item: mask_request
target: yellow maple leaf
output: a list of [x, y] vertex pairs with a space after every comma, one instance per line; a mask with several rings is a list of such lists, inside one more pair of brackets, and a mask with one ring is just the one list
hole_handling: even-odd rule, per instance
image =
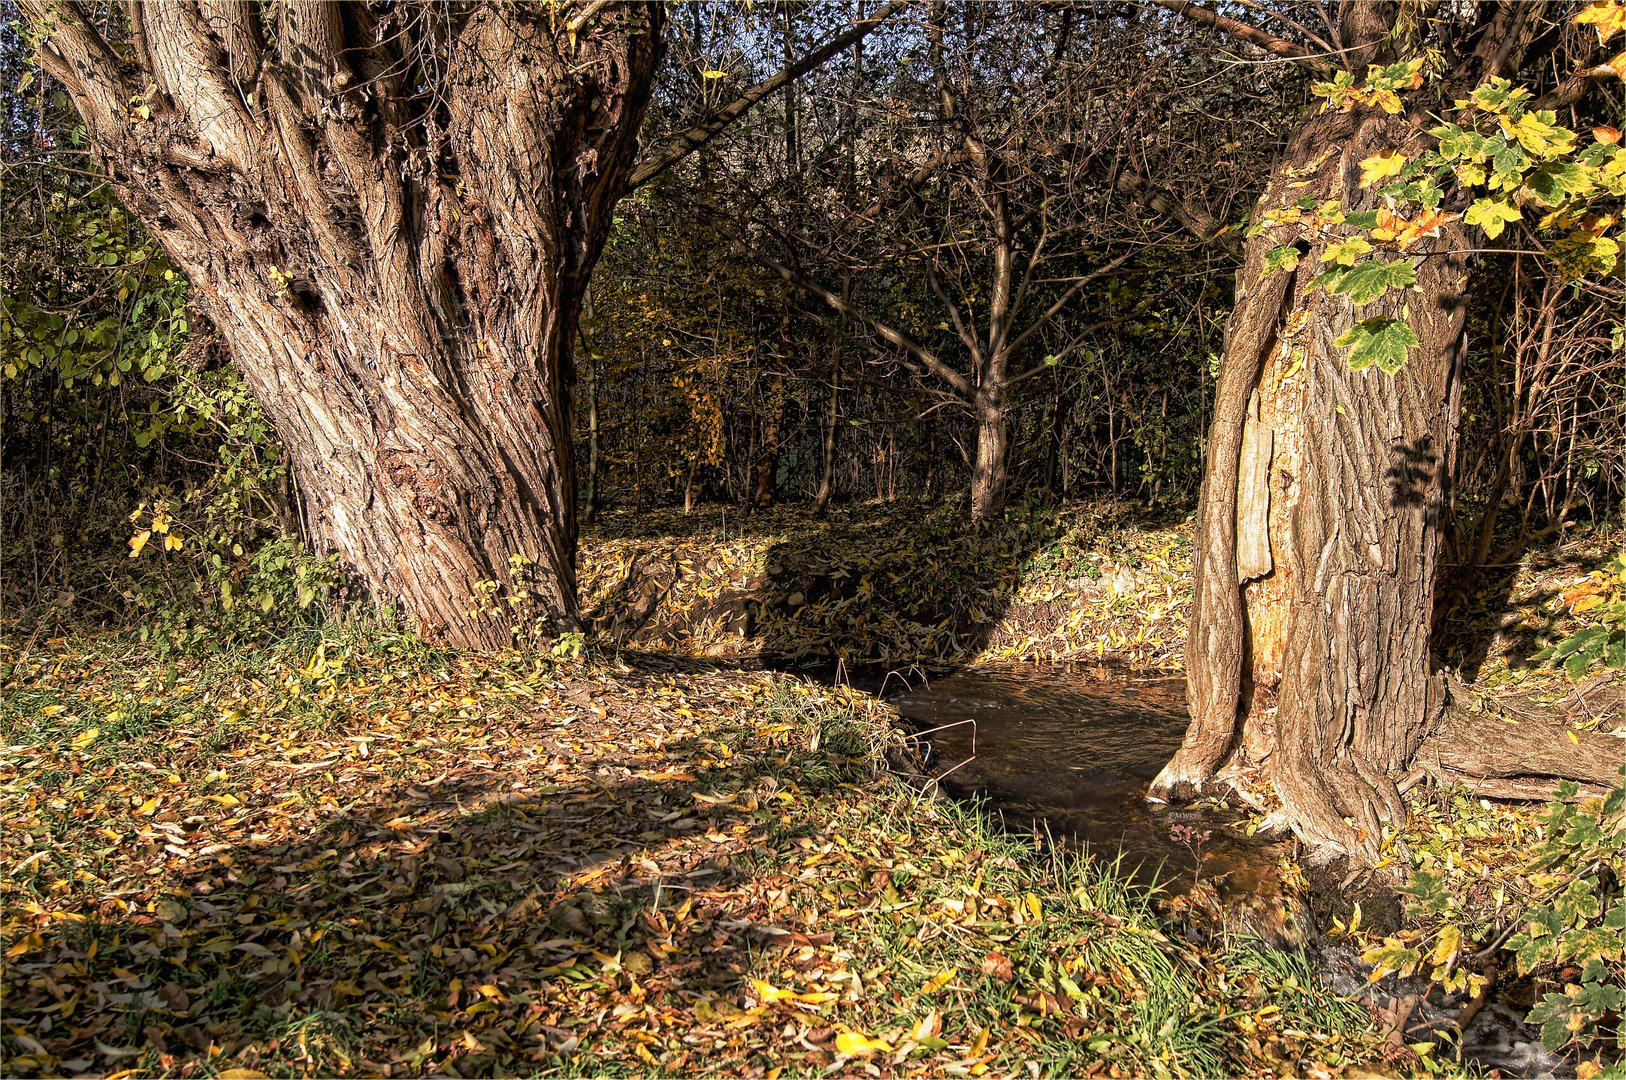
[[1387, 178], [1398, 174], [1406, 164], [1406, 157], [1399, 151], [1392, 150], [1378, 153], [1363, 159], [1360, 163], [1361, 174], [1360, 185], [1363, 189], [1368, 188]]
[[1574, 22], [1579, 25], [1593, 25], [1598, 33], [1600, 44], [1606, 44], [1614, 34], [1626, 29], [1626, 5], [1617, 0], [1601, 0], [1601, 2], [1592, 3], [1575, 17]]

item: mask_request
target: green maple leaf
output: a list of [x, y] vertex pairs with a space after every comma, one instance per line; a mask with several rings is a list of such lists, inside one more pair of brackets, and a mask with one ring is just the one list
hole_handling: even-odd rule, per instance
[[1421, 344], [1415, 333], [1403, 320], [1376, 317], [1358, 322], [1336, 340], [1336, 345], [1350, 349], [1347, 360], [1352, 371], [1361, 371], [1375, 363], [1384, 372], [1392, 374], [1404, 366], [1409, 356], [1409, 349]]
[[1376, 300], [1391, 288], [1408, 288], [1415, 282], [1415, 265], [1411, 260], [1401, 259], [1388, 262], [1377, 260], [1367, 260], [1357, 264], [1331, 287], [1332, 292], [1345, 295], [1355, 304], [1365, 304]]
[[1551, 162], [1543, 165], [1528, 176], [1525, 182], [1527, 188], [1545, 205], [1554, 206], [1562, 202], [1569, 195], [1585, 195], [1591, 191], [1592, 180], [1585, 166], [1572, 163]]
[[1281, 245], [1270, 250], [1266, 256], [1263, 274], [1268, 275], [1277, 271], [1290, 272], [1296, 268], [1300, 259], [1300, 253], [1298, 249], [1289, 245]]

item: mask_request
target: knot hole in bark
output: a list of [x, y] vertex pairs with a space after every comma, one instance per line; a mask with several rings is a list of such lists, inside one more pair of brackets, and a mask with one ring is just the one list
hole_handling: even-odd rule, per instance
[[408, 494], [413, 507], [422, 518], [443, 527], [449, 527], [457, 523], [457, 514], [447, 492], [448, 482], [445, 470], [431, 457], [399, 450], [388, 450], [381, 456], [386, 473], [394, 485]]

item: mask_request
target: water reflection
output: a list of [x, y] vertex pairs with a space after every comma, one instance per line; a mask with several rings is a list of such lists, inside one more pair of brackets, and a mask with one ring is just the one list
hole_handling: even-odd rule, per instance
[[1227, 893], [1276, 893], [1277, 846], [1243, 834], [1236, 826], [1239, 816], [1215, 809], [1165, 808], [1144, 799], [1151, 780], [1178, 748], [1187, 720], [1184, 679], [1089, 673], [1071, 667], [1015, 669], [982, 668], [962, 671], [887, 696], [928, 746], [945, 791], [953, 795], [984, 794], [1010, 824], [1039, 829], [1063, 840], [1081, 841], [1108, 857], [1121, 852], [1143, 881], [1155, 876], [1176, 893], [1189, 888], [1201, 860], [1201, 877]]

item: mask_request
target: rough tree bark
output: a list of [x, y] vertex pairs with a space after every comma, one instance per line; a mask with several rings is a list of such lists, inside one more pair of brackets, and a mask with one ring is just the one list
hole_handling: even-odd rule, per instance
[[[1309, 250], [1293, 273], [1264, 274], [1264, 255], [1281, 240], [1266, 231], [1248, 241], [1223, 360], [1198, 523], [1196, 602], [1187, 656], [1192, 692], [1192, 722], [1181, 750], [1155, 783], [1161, 793], [1183, 794], [1210, 781], [1229, 758], [1238, 767], [1264, 764], [1283, 802], [1283, 815], [1299, 835], [1323, 850], [1375, 860], [1383, 823], [1404, 819], [1397, 782], [1442, 703], [1442, 689], [1429, 671], [1429, 640], [1443, 472], [1456, 417], [1448, 409], [1463, 336], [1466, 241], [1449, 227], [1419, 248], [1418, 294], [1392, 296], [1356, 314], [1347, 300], [1310, 287], [1324, 264]], [[1380, 149], [1410, 146], [1418, 135], [1404, 119], [1367, 110], [1313, 117], [1302, 124], [1266, 186], [1260, 209], [1290, 205], [1307, 194], [1363, 210], [1372, 197], [1358, 186], [1359, 160]], [[1404, 317], [1421, 342], [1399, 374], [1352, 370], [1336, 340], [1360, 316]]]
[[[460, 646], [505, 646], [517, 613], [555, 630], [576, 621], [570, 344], [583, 290], [630, 174], [639, 126], [661, 50], [662, 4], [469, 6], [297, 3], [276, 6], [218, 0], [123, 5], [128, 41], [116, 50], [77, 2], [23, 0], [44, 68], [62, 83], [80, 110], [114, 189], [194, 282], [194, 300], [228, 341], [250, 389], [267, 409], [308, 506], [314, 538], [342, 554], [352, 571], [432, 637]], [[527, 589], [529, 608], [475, 603], [485, 580]], [[514, 559], [531, 560], [514, 583]]]
[[1009, 433], [1008, 412], [998, 398], [988, 395], [980, 395], [975, 409], [978, 424], [971, 480], [971, 519], [976, 522], [995, 520], [1003, 511], [1008, 487], [1008, 453]]
[[[1193, 719], [1181, 749], [1152, 785], [1153, 797], [1184, 797], [1221, 779], [1267, 776], [1282, 799], [1281, 818], [1322, 857], [1341, 855], [1370, 866], [1379, 861], [1383, 826], [1404, 822], [1403, 788], [1429, 775], [1499, 797], [1549, 797], [1559, 778], [1576, 778], [1598, 791], [1626, 760], [1619, 740], [1529, 718], [1516, 731], [1481, 718], [1486, 709], [1431, 668], [1430, 637], [1445, 474], [1455, 463], [1469, 252], [1478, 238], [1453, 223], [1407, 252], [1419, 257], [1415, 291], [1391, 294], [1359, 313], [1404, 319], [1420, 340], [1403, 370], [1391, 377], [1374, 368], [1352, 373], [1336, 340], [1357, 317], [1348, 304], [1310, 286], [1322, 266], [1319, 247], [1304, 246], [1295, 272], [1264, 274], [1266, 253], [1283, 240], [1264, 231], [1247, 242], [1222, 363], [1197, 526], [1196, 596], [1187, 653]], [[1374, 197], [1359, 187], [1359, 161], [1379, 150], [1417, 151], [1429, 120], [1422, 112], [1392, 116], [1360, 109], [1346, 115], [1315, 113], [1302, 121], [1269, 178], [1259, 212], [1314, 197], [1354, 211], [1371, 207]], [[1444, 84], [1458, 94], [1529, 59], [1542, 4], [1483, 4], [1455, 28], [1466, 43]], [[1394, 5], [1342, 5], [1337, 30], [1344, 64], [1357, 73], [1393, 43]], [[1156, 0], [1162, 6], [1323, 73], [1322, 60], [1185, 0]], [[1546, 97], [1551, 104], [1576, 100], [1585, 78], [1571, 75]]]
[[[1249, 239], [1227, 335], [1197, 526], [1196, 598], [1187, 652], [1192, 720], [1181, 749], [1152, 785], [1156, 797], [1185, 797], [1223, 777], [1267, 775], [1281, 799], [1280, 819], [1322, 856], [1345, 856], [1370, 866], [1379, 860], [1384, 825], [1406, 820], [1401, 788], [1420, 774], [1476, 776], [1487, 794], [1532, 793], [1558, 776], [1597, 777], [1572, 768], [1577, 756], [1603, 756], [1619, 768], [1619, 740], [1583, 735], [1584, 748], [1553, 730], [1527, 725], [1523, 739], [1474, 745], [1462, 707], [1452, 708], [1445, 677], [1431, 669], [1430, 641], [1445, 473], [1454, 457], [1471, 238], [1455, 223], [1408, 251], [1419, 258], [1415, 292], [1396, 292], [1360, 310], [1310, 284], [1323, 267], [1319, 248], [1307, 248], [1294, 272], [1265, 274], [1265, 254], [1282, 240], [1268, 231]], [[1359, 187], [1359, 161], [1383, 149], [1418, 150], [1420, 123], [1367, 110], [1311, 117], [1301, 125], [1270, 178], [1259, 209], [1286, 207], [1308, 195], [1354, 210], [1369, 209], [1374, 197]], [[1421, 342], [1400, 372], [1351, 371], [1337, 339], [1359, 317], [1403, 318]], [[1417, 757], [1424, 738], [1432, 738], [1431, 768]]]

